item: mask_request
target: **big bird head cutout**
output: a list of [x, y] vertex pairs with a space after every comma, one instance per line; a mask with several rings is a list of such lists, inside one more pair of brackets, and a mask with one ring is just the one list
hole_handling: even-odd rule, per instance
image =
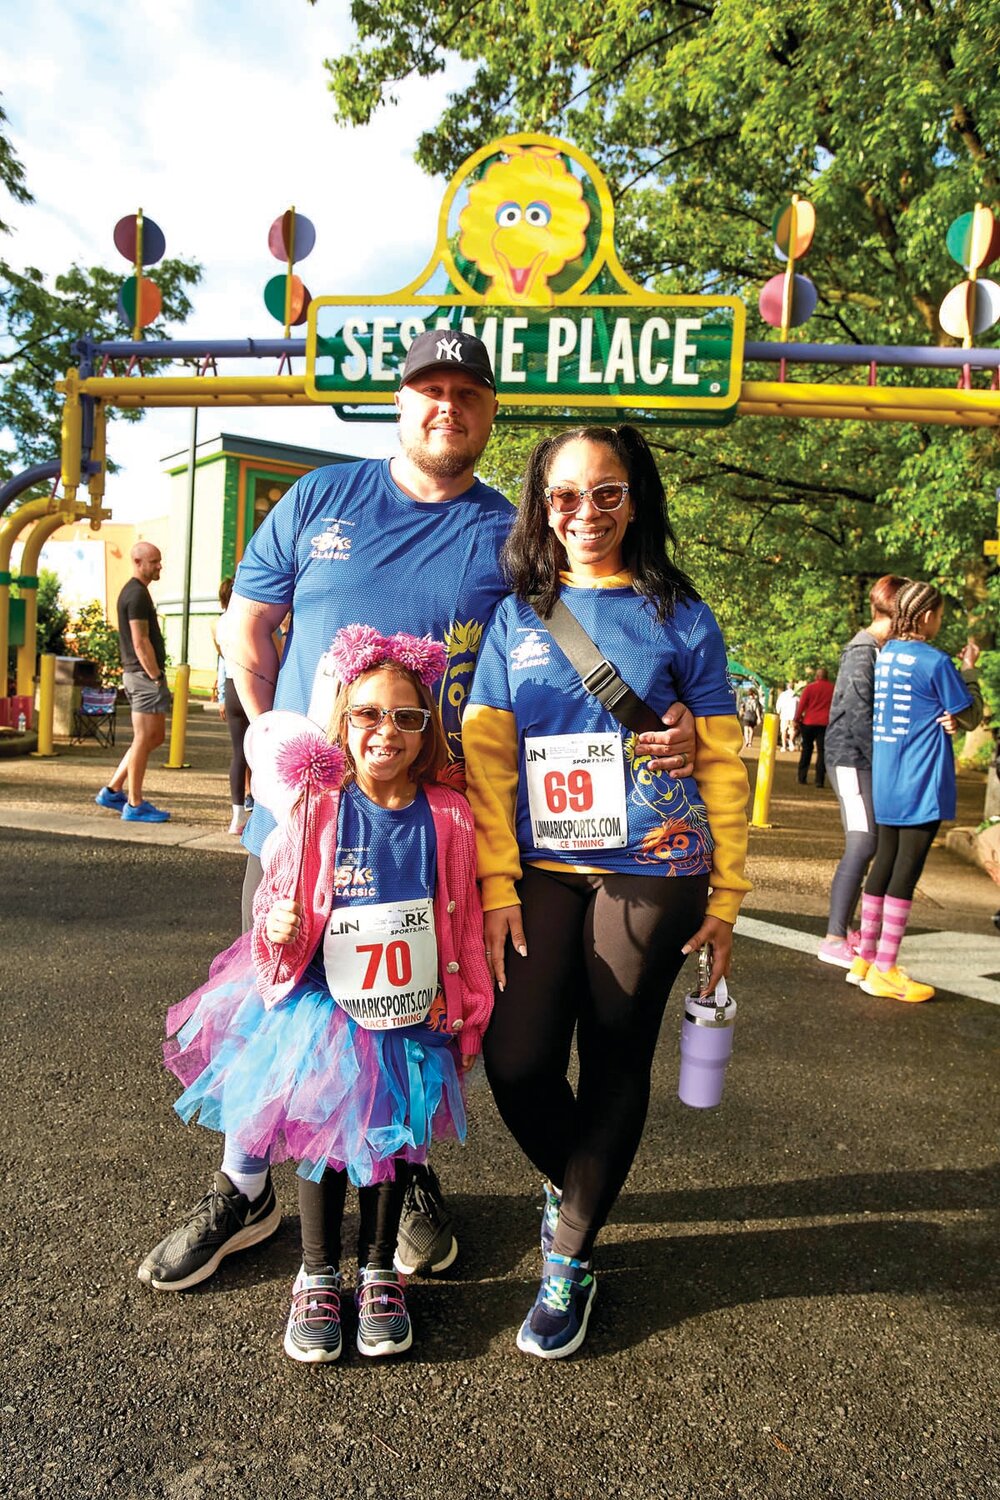
[[590, 216], [580, 181], [570, 173], [560, 155], [543, 147], [516, 148], [506, 159], [493, 161], [481, 179], [469, 188], [468, 202], [459, 216], [459, 251], [492, 279], [486, 293], [487, 301], [510, 304], [552, 304], [553, 296], [549, 283], [565, 266], [583, 254]]

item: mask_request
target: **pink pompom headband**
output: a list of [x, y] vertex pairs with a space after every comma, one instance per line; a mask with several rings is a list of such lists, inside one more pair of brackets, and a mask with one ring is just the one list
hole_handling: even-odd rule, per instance
[[388, 663], [396, 663], [409, 669], [427, 689], [443, 676], [447, 663], [447, 653], [443, 644], [428, 637], [418, 637], [401, 632], [389, 637], [384, 636], [368, 625], [357, 624], [342, 628], [335, 637], [330, 648], [330, 657], [340, 683], [348, 685], [365, 673]]

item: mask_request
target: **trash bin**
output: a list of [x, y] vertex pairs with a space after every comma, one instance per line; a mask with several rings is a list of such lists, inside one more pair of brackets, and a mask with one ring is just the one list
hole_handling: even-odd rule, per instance
[[67, 738], [72, 737], [75, 711], [80, 707], [82, 688], [99, 688], [100, 684], [98, 663], [71, 656], [57, 656], [55, 663], [53, 734]]

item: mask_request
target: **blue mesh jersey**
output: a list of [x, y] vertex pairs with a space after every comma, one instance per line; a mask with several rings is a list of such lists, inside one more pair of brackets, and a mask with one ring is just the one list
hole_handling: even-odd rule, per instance
[[[352, 908], [433, 896], [436, 884], [436, 838], [432, 815], [425, 794], [419, 789], [413, 802], [403, 809], [386, 809], [371, 801], [354, 782], [344, 787], [338, 810], [333, 909]], [[322, 942], [309, 966], [311, 979], [325, 985]]]
[[[234, 592], [256, 602], [287, 605], [294, 613], [275, 692], [274, 708], [308, 713], [320, 660], [340, 627], [365, 622], [387, 635], [401, 630], [446, 641], [449, 667], [437, 689], [450, 754], [460, 758], [460, 719], [483, 630], [506, 589], [496, 560], [516, 512], [500, 493], [476, 480], [464, 494], [449, 501], [423, 502], [410, 498], [393, 483], [386, 459], [323, 467], [299, 479], [269, 514], [252, 539], [236, 574]], [[249, 819], [244, 845], [257, 855], [274, 822], [263, 807]]]
[[[531, 607], [510, 596], [498, 609], [480, 652], [470, 702], [513, 713], [517, 730], [519, 774], [516, 831], [522, 858], [631, 874], [695, 875], [710, 872], [713, 846], [706, 810], [693, 777], [674, 780], [648, 771], [649, 756], [637, 753], [636, 735], [622, 726], [588, 691]], [[697, 716], [732, 715], [736, 710], [722, 635], [710, 609], [702, 602], [679, 602], [672, 618], [660, 625], [652, 608], [629, 587], [579, 588], [564, 586], [561, 597], [619, 674], [659, 715], [679, 699]], [[566, 760], [566, 740], [546, 744], [554, 737], [594, 733], [594, 743], [582, 744], [583, 759]], [[603, 770], [602, 759], [613, 759], [615, 769]], [[534, 804], [529, 793], [529, 774], [534, 786]]]
[[872, 774], [875, 821], [890, 826], [907, 826], [955, 818], [957, 798], [953, 742], [936, 720], [942, 713], [958, 713], [969, 707], [973, 699], [951, 659], [927, 642], [915, 640], [890, 640], [881, 651], [875, 663]]

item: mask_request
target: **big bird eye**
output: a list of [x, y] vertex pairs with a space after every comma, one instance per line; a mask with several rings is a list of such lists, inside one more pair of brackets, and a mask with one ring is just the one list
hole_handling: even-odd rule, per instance
[[498, 207], [495, 215], [497, 224], [502, 227], [512, 227], [520, 222], [522, 215], [521, 207], [513, 202], [505, 202]]
[[528, 224], [537, 227], [547, 225], [551, 219], [551, 209], [547, 203], [540, 201], [536, 201], [529, 204], [525, 211], [525, 219]]

